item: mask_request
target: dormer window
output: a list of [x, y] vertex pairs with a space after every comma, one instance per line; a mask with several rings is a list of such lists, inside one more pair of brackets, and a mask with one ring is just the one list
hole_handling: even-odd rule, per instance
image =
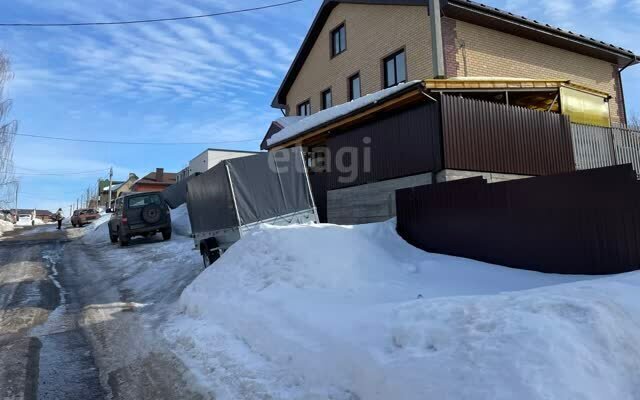
[[343, 23], [331, 32], [331, 52], [332, 58], [340, 54], [346, 50], [346, 28], [344, 23]]

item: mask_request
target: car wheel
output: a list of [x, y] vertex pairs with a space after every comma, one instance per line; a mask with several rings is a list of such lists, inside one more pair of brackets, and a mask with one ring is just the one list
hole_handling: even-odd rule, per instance
[[167, 230], [162, 230], [162, 234], [163, 240], [165, 240], [166, 241], [171, 239], [172, 231], [171, 229], [165, 229]]
[[74, 224], [73, 222], [72, 225], [75, 229], [76, 225], [75, 222]]
[[128, 246], [129, 244], [130, 237], [127, 235], [125, 235], [119, 234], [119, 241], [121, 246], [124, 247]]

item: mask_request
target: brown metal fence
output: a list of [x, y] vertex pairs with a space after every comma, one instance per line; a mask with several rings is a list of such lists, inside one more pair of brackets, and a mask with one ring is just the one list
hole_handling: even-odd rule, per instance
[[547, 175], [575, 171], [575, 166], [572, 145], [570, 123], [568, 117], [557, 114], [540, 112], [519, 107], [509, 106], [483, 101], [462, 98], [449, 95], [441, 95], [444, 168], [473, 171], [481, 171], [529, 175]]
[[396, 194], [399, 233], [410, 243], [427, 251], [465, 257], [516, 268], [552, 273], [597, 275], [627, 272], [640, 268], [640, 185], [630, 164], [564, 174], [489, 184], [481, 178], [477, 178], [400, 190]]

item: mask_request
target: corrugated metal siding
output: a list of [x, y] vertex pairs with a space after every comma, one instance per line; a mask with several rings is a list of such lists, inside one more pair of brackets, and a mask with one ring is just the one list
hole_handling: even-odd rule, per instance
[[631, 164], [637, 173], [640, 173], [640, 131], [635, 129], [616, 127], [618, 128], [611, 128], [578, 124], [573, 123], [571, 127], [574, 147], [574, 151], [576, 163], [578, 169], [585, 169], [624, 164]]
[[597, 168], [616, 165], [616, 161], [613, 136], [610, 128], [599, 127], [572, 123], [571, 128], [576, 166], [578, 170]]
[[640, 183], [630, 165], [624, 165], [551, 176], [537, 177], [488, 185], [481, 177], [396, 191], [398, 231], [408, 242], [427, 251], [465, 257], [516, 268], [555, 273], [601, 275], [632, 271], [640, 268]]
[[493, 103], [445, 95], [441, 96], [444, 168], [464, 170], [495, 172], [528, 175], [546, 175], [574, 171], [575, 167], [571, 137], [570, 122], [566, 116]]
[[619, 164], [624, 164], [628, 163], [632, 164], [637, 174], [640, 174], [640, 132], [639, 130], [624, 128], [612, 128], [616, 154], [616, 162]]
[[[440, 115], [438, 103], [429, 102], [377, 118], [360, 126], [338, 133], [330, 137], [326, 144], [332, 159], [328, 159], [327, 186], [329, 190], [370, 183], [437, 170], [442, 166], [440, 131]], [[351, 157], [347, 154], [340, 160], [336, 157], [341, 149], [357, 149], [358, 159], [358, 173], [354, 180], [349, 182], [344, 181], [346, 174], [337, 168], [341, 161], [346, 165], [351, 165]], [[370, 151], [371, 168], [367, 171], [364, 167], [364, 151]], [[370, 144], [363, 143], [366, 138], [371, 138]]]

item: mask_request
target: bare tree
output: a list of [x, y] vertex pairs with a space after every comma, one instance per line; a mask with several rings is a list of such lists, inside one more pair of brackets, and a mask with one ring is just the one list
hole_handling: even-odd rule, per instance
[[636, 112], [629, 117], [627, 122], [629, 127], [635, 129], [640, 130], [640, 114]]
[[5, 86], [9, 80], [13, 78], [10, 62], [6, 55], [0, 51], [0, 207], [5, 208], [11, 208], [15, 202], [17, 184], [13, 170], [13, 148], [15, 136], [18, 128], [18, 122], [8, 118], [12, 103], [10, 99], [5, 98]]

